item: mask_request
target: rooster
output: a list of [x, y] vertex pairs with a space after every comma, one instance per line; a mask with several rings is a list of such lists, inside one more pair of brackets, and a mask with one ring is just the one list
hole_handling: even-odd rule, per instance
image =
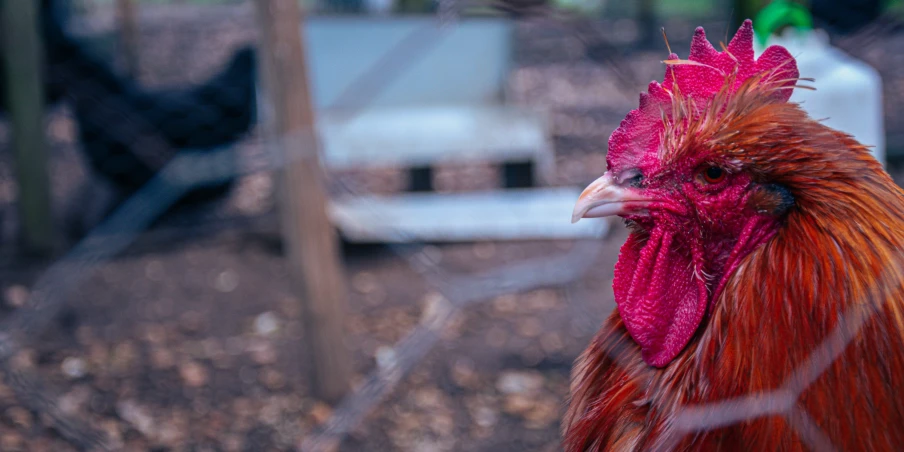
[[[65, 8], [68, 4], [59, 0], [42, 0], [41, 28], [46, 52], [48, 92], [62, 92], [71, 109], [78, 130], [81, 148], [95, 172], [109, 182], [112, 190], [102, 190], [89, 181], [76, 196], [69, 222], [72, 238], [78, 238], [91, 226], [110, 213], [125, 199], [147, 183], [177, 154], [187, 152], [220, 152], [248, 135], [257, 122], [255, 81], [257, 76], [256, 53], [250, 46], [240, 49], [220, 72], [200, 85], [183, 88], [148, 90], [130, 78], [119, 75], [106, 62], [94, 55], [65, 31]], [[196, 205], [226, 197], [236, 178], [195, 186], [179, 200], [179, 205]]]
[[563, 423], [566, 451], [695, 450], [904, 450], [904, 270], [900, 253], [904, 243], [904, 194], [865, 147], [849, 136], [815, 121], [788, 98], [801, 81], [794, 59], [785, 49], [774, 45], [754, 59], [752, 23], [748, 20], [720, 52], [708, 42], [702, 27], [696, 30], [687, 61], [670, 54], [663, 83], [654, 82], [609, 139], [608, 171], [581, 194], [572, 219], [619, 215], [631, 229], [615, 268], [613, 286], [617, 307], [574, 367], [570, 404]]

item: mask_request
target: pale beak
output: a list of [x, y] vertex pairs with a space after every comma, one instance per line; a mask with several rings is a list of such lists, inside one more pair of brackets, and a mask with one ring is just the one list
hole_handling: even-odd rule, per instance
[[647, 207], [651, 200], [642, 196], [633, 187], [621, 186], [609, 171], [601, 177], [590, 184], [580, 195], [573, 210], [572, 223], [576, 223], [582, 218], [593, 218], [617, 215], [622, 215], [632, 213]]

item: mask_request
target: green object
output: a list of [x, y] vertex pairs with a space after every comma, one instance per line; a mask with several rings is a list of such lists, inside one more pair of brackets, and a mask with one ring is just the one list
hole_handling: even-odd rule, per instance
[[810, 30], [813, 28], [812, 21], [812, 17], [808, 9], [802, 5], [788, 0], [775, 0], [760, 11], [755, 18], [753, 25], [755, 33], [760, 45], [765, 46], [769, 36], [776, 32], [781, 28], [785, 26], [793, 26], [799, 30]]
[[605, 5], [604, 0], [554, 0], [553, 3], [556, 7], [579, 14], [590, 15], [597, 14], [601, 12]]

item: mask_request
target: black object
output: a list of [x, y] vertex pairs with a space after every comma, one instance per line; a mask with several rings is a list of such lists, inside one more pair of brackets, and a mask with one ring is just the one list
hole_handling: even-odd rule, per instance
[[409, 186], [408, 190], [414, 192], [424, 192], [433, 191], [433, 169], [427, 165], [422, 167], [414, 167], [409, 169]]
[[826, 29], [834, 34], [850, 34], [855, 32], [879, 18], [883, 10], [882, 1], [878, 0], [810, 0], [810, 9], [816, 26]]
[[535, 186], [534, 175], [534, 166], [533, 162], [509, 162], [502, 165], [501, 171], [505, 188], [529, 188]]

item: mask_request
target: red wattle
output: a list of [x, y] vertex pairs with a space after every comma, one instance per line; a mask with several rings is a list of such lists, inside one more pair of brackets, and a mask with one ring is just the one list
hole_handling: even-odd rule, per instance
[[686, 245], [679, 243], [679, 234], [668, 231], [663, 227], [654, 227], [648, 239], [633, 233], [623, 246], [615, 270], [613, 288], [619, 312], [630, 335], [640, 345], [643, 359], [653, 367], [663, 367], [673, 360], [688, 343], [700, 325], [707, 309], [708, 299], [705, 282], [695, 275], [695, 269], [702, 265]]

